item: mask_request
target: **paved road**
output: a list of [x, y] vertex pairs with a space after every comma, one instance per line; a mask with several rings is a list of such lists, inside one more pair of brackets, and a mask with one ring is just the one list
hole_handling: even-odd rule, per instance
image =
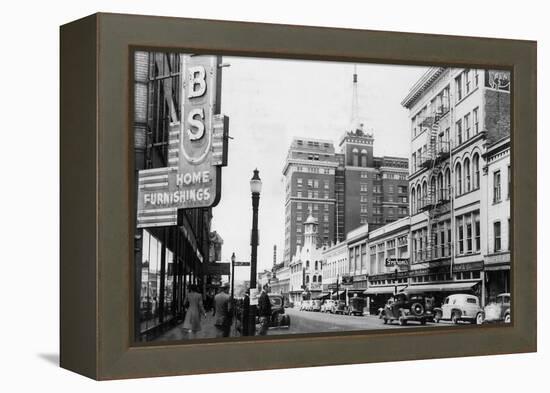
[[[339, 315], [326, 313], [303, 311], [291, 308], [287, 308], [285, 312], [290, 316], [291, 321], [290, 328], [270, 328], [268, 335], [311, 333], [361, 330], [384, 329], [401, 329], [421, 326], [419, 323], [411, 322], [405, 326], [401, 326], [396, 322], [386, 325], [383, 324], [383, 320], [375, 316], [357, 316]], [[427, 323], [424, 327], [433, 327], [439, 324]]]

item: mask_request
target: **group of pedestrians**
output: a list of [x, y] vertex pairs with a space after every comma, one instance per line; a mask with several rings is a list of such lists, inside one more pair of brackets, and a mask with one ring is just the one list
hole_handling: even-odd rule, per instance
[[[186, 311], [183, 327], [187, 332], [190, 339], [196, 338], [198, 333], [202, 328], [202, 320], [206, 317], [206, 313], [203, 302], [203, 298], [196, 285], [190, 285], [188, 294], [184, 302], [184, 306]], [[229, 337], [233, 318], [233, 308], [230, 295], [228, 293], [229, 285], [224, 284], [214, 298], [213, 307], [214, 325], [216, 329], [216, 337]]]
[[[234, 304], [229, 293], [229, 284], [224, 284], [220, 288], [218, 293], [214, 296], [213, 303], [213, 308], [214, 326], [216, 329], [216, 337], [229, 337], [230, 335], [233, 322], [234, 308]], [[184, 302], [184, 306], [186, 311], [183, 328], [187, 333], [189, 339], [197, 338], [198, 333], [202, 328], [202, 321], [207, 316], [203, 302], [203, 297], [196, 285], [189, 285], [189, 291]], [[260, 324], [259, 335], [266, 335], [268, 330], [272, 312], [270, 299], [267, 293], [267, 286], [264, 286], [258, 299], [258, 315]]]

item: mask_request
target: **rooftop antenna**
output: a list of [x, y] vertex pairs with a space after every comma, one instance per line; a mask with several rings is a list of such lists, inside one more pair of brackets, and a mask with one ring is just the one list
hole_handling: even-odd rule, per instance
[[352, 97], [351, 120], [351, 131], [354, 132], [360, 127], [359, 120], [359, 111], [358, 96], [357, 85], [358, 79], [357, 70], [357, 66], [355, 63], [354, 66], [353, 80], [352, 89]]

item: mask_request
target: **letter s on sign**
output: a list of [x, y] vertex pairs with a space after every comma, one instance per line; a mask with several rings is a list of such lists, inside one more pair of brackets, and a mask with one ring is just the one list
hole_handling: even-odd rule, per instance
[[[203, 121], [204, 119], [204, 110], [201, 108], [197, 108], [190, 111], [188, 115], [188, 119], [189, 127], [187, 130], [188, 135], [190, 140], [192, 141], [201, 139], [204, 136], [205, 128]], [[201, 119], [195, 119], [195, 116], [199, 116]], [[194, 126], [195, 130], [192, 130]]]
[[189, 68], [189, 80], [190, 78], [188, 98], [200, 97], [203, 96], [206, 91], [206, 79], [205, 81], [206, 72], [204, 67], [199, 65], [200, 66], [194, 66]]

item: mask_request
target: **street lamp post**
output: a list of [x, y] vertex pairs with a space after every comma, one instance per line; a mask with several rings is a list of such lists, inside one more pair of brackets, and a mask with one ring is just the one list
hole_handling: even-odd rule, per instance
[[395, 281], [394, 294], [397, 295], [397, 283], [398, 275], [398, 271], [397, 266], [394, 271], [395, 275]]
[[231, 300], [235, 299], [234, 298], [234, 278], [235, 264], [236, 256], [235, 258], [235, 254], [233, 251], [231, 258]]
[[[252, 295], [252, 289], [256, 289], [257, 283], [257, 249], [259, 244], [258, 227], [258, 211], [261, 188], [262, 188], [262, 183], [260, 178], [258, 169], [254, 169], [253, 176], [250, 181], [250, 188], [252, 196], [252, 208], [253, 212], [252, 219], [251, 244], [251, 259], [250, 282], [251, 297]], [[250, 305], [249, 312], [249, 327], [248, 331], [249, 335], [255, 335], [256, 305]]]

